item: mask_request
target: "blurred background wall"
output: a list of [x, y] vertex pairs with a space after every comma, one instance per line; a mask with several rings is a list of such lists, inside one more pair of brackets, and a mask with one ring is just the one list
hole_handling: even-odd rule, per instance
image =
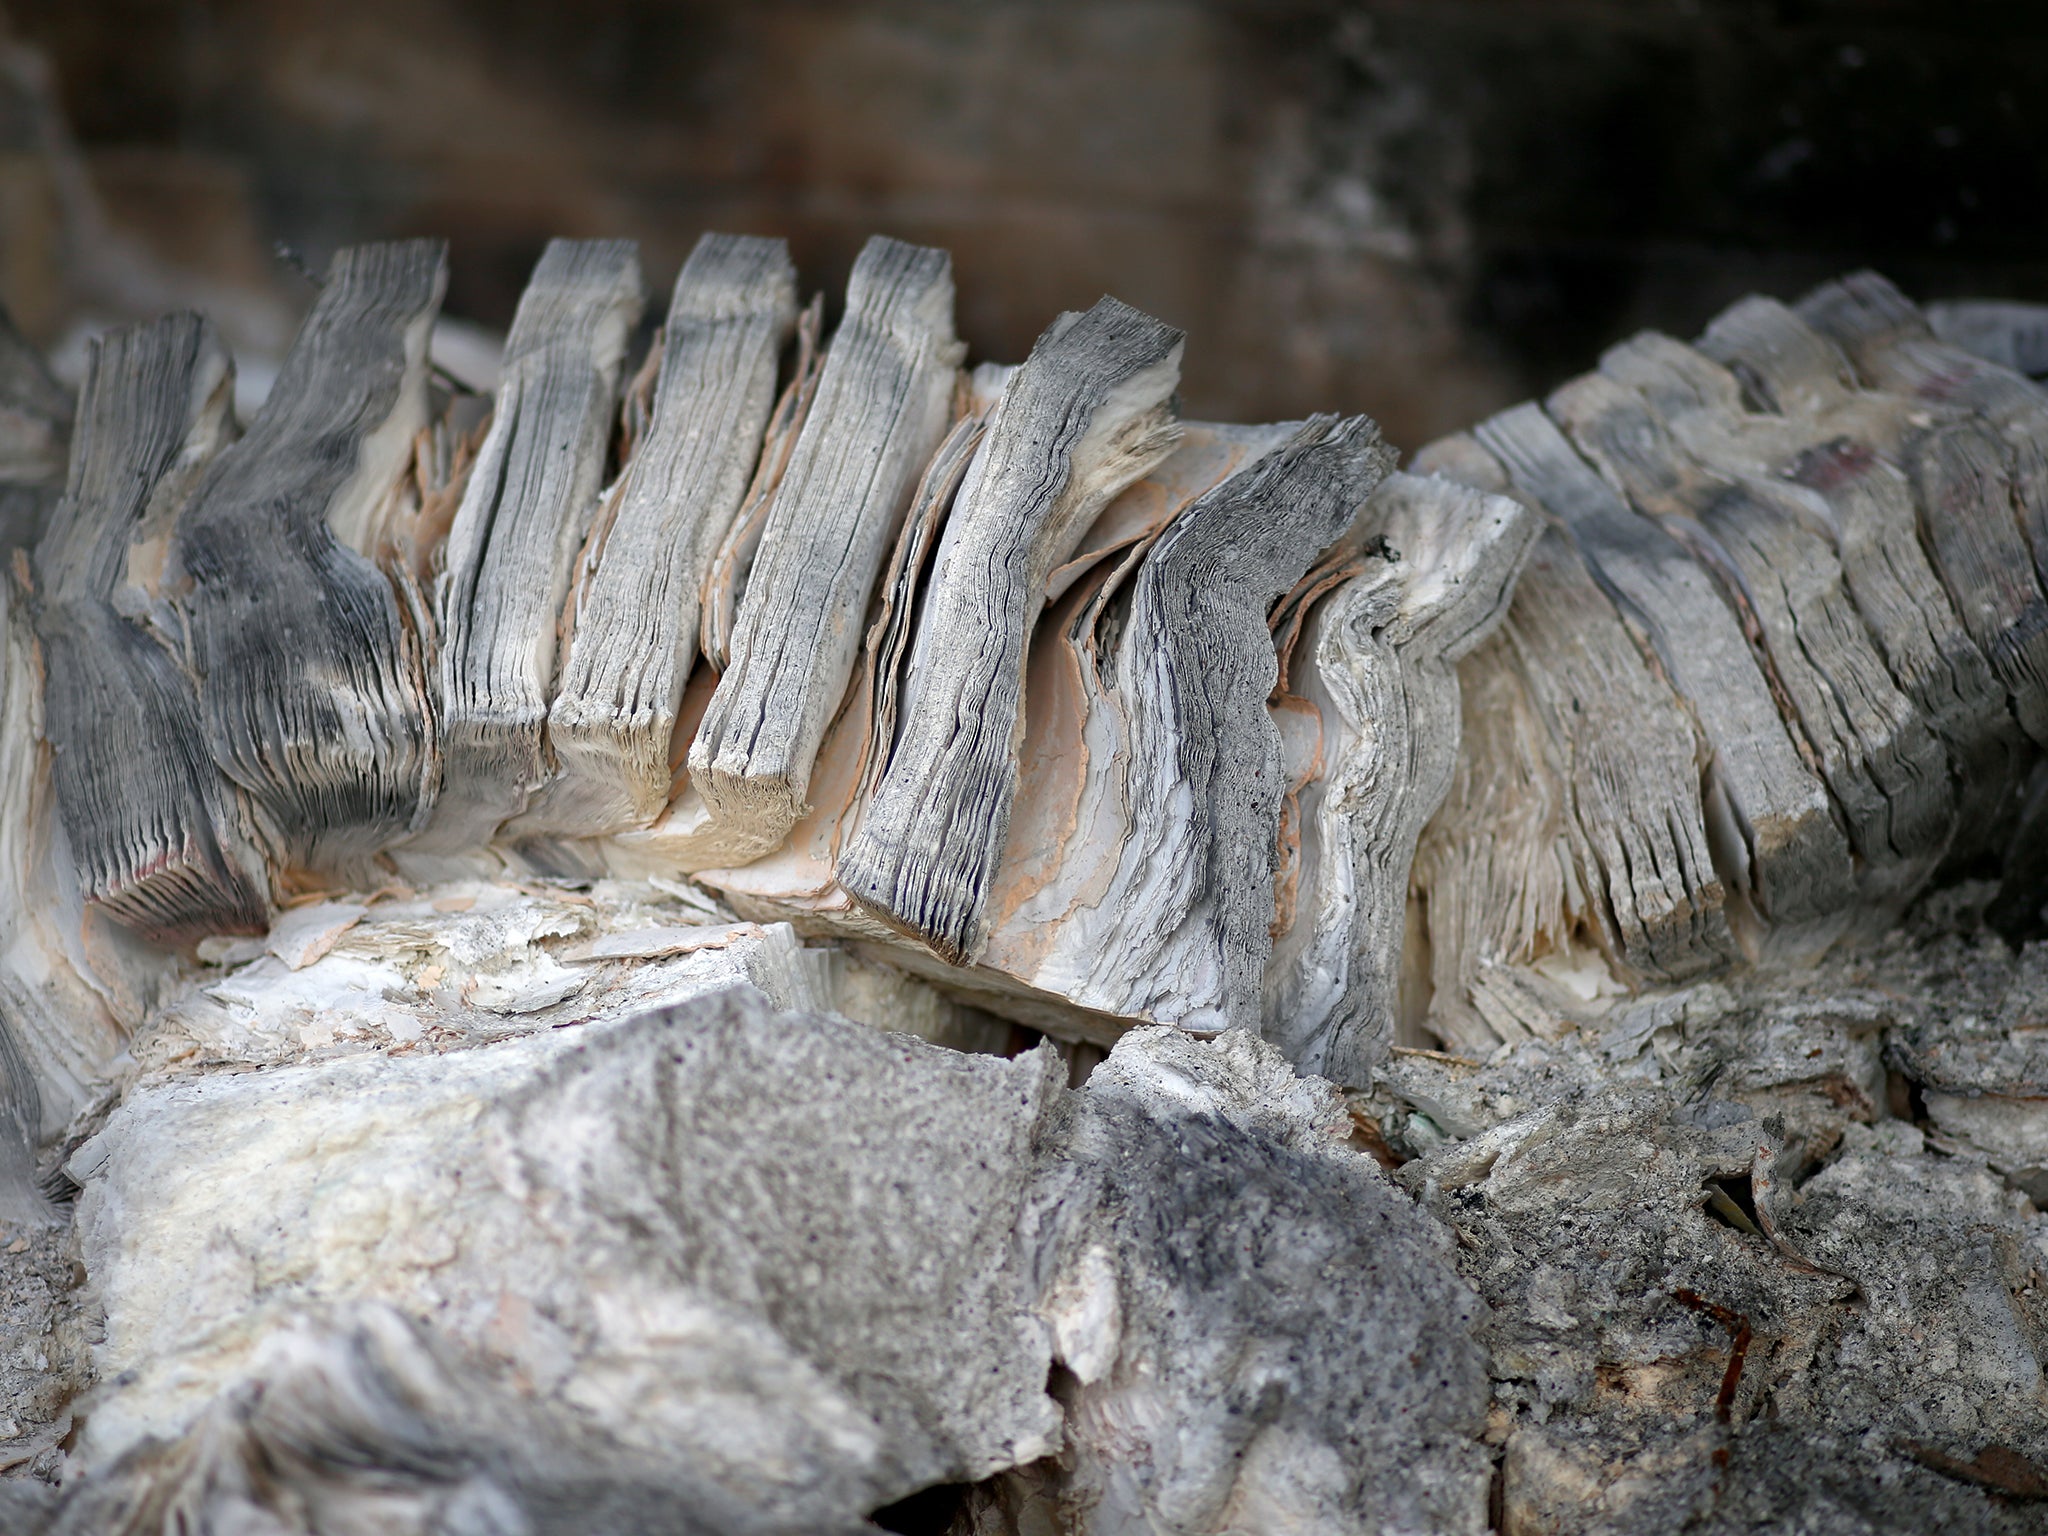
[[1849, 266], [1876, 264], [1921, 296], [2048, 295], [2048, 3], [1882, 0], [970, 0], [0, 0], [0, 297], [32, 337], [61, 351], [86, 327], [173, 302], [201, 302], [251, 358], [276, 356], [309, 290], [270, 250], [283, 240], [317, 268], [336, 245], [365, 238], [442, 233], [454, 240], [450, 313], [501, 328], [547, 235], [636, 236], [651, 280], [664, 286], [697, 234], [713, 227], [788, 236], [808, 284], [835, 293], [862, 239], [877, 230], [954, 250], [963, 330], [977, 356], [1017, 360], [1052, 314], [1110, 291], [1191, 331], [1184, 398], [1192, 415], [1244, 419], [1363, 408], [1408, 447], [1587, 366], [1600, 346], [1646, 324], [1688, 334], [1726, 300], [1756, 288], [1786, 295]]

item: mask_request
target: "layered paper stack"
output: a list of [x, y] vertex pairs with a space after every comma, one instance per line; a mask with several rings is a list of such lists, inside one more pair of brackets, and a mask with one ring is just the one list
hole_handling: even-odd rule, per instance
[[[1021, 364], [965, 369], [946, 254], [877, 237], [860, 256], [829, 338], [779, 242], [708, 235], [683, 267], [644, 362], [627, 356], [643, 296], [629, 245], [556, 242], [519, 307], [489, 425], [459, 441], [429, 384], [425, 346], [444, 279], [437, 245], [370, 246], [341, 254], [267, 404], [238, 438], [227, 418], [229, 362], [203, 321], [177, 316], [103, 341], [78, 409], [67, 492], [35, 557], [34, 604], [57, 795], [84, 905], [160, 945], [261, 928], [294, 892], [454, 877], [692, 879], [744, 916], [860, 947], [987, 1009], [1062, 1036], [1107, 1044], [1135, 1022], [1257, 1030], [1305, 1068], [1362, 1085], [1402, 1027], [1469, 1049], [1563, 1028], [1606, 997], [1764, 955], [1807, 955], [1889, 920], [1939, 869], [2022, 834], [2020, 790], [2048, 730], [2048, 397], [2018, 372], [1945, 339], [1881, 278], [1853, 277], [1791, 308], [1746, 300], [1692, 345], [1646, 335], [1610, 350], [1598, 371], [1426, 450], [1406, 474], [1364, 417], [1236, 427], [1180, 419], [1181, 332], [1114, 299], [1056, 318]], [[2011, 349], [2011, 330], [1972, 310], [1947, 325]]]

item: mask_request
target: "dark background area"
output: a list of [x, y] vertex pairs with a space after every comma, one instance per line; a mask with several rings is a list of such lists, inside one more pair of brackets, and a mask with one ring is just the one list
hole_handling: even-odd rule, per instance
[[1364, 408], [1408, 447], [1587, 366], [1601, 346], [1643, 325], [1689, 335], [1720, 305], [1751, 289], [1787, 295], [1850, 266], [1877, 265], [1919, 296], [2048, 296], [2048, 5], [1890, 0], [1366, 0], [1353, 4], [1211, 0], [665, 3], [661, 0], [0, 0], [13, 33], [15, 107], [0, 93], [0, 297], [42, 341], [139, 301], [115, 274], [81, 275], [79, 219], [49, 171], [31, 97], [54, 99], [107, 225], [191, 290], [250, 295], [241, 345], [273, 350], [305, 290], [268, 252], [281, 239], [318, 264], [339, 243], [374, 237], [443, 233], [454, 241], [449, 312], [501, 327], [546, 236], [636, 236], [651, 282], [664, 285], [699, 232], [714, 227], [788, 236], [808, 284], [833, 292], [871, 231], [950, 246], [956, 256], [962, 329], [977, 356], [1016, 360], [1053, 314], [1110, 291], [1190, 330], [1185, 398], [1192, 414], [1250, 419]]

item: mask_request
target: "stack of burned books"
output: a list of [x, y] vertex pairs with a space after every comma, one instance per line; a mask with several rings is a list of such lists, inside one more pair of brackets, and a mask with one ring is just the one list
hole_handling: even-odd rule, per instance
[[1500, 615], [1537, 523], [1517, 502], [1448, 482], [1399, 476], [1371, 421], [1330, 417], [1250, 429], [1180, 419], [1181, 332], [1112, 298], [1055, 320], [1021, 364], [964, 370], [947, 255], [878, 237], [861, 253], [829, 339], [780, 241], [707, 235], [683, 267], [645, 360], [630, 356], [644, 298], [636, 251], [624, 242], [555, 242], [519, 305], [487, 427], [457, 432], [426, 362], [446, 257], [428, 241], [359, 248], [338, 255], [268, 401], [239, 433], [230, 415], [232, 365], [210, 325], [183, 314], [100, 341], [79, 402], [68, 489], [35, 556], [32, 580], [59, 804], [87, 906], [164, 945], [263, 926], [275, 901], [310, 884], [494, 871], [575, 879], [612, 874], [695, 878], [743, 913], [870, 945], [1012, 1016], [1107, 1040], [1132, 1020], [1284, 1028], [1314, 1058], [1387, 1038], [1411, 851], [1456, 758], [1456, 662]]
[[446, 258], [430, 241], [341, 253], [263, 408], [237, 430], [228, 357], [203, 319], [177, 315], [100, 341], [70, 426], [69, 477], [29, 571], [56, 802], [84, 907], [162, 945], [264, 927], [277, 903], [311, 887], [457, 877], [694, 879], [739, 913], [867, 948], [995, 1012], [1071, 1037], [1109, 1041], [1135, 1020], [1262, 1032], [1304, 1068], [1363, 1083], [1405, 1016], [1474, 1051], [1569, 1020], [1580, 1002], [1767, 953], [1802, 955], [1892, 915], [1942, 866], [2013, 835], [2027, 773], [2048, 731], [2048, 396], [2020, 374], [1953, 344], [1879, 278], [1830, 285], [1794, 309], [1746, 300], [1691, 346], [1649, 335], [1611, 350], [1596, 373], [1425, 450], [1408, 475], [1362, 416], [1244, 427], [1180, 419], [1181, 332], [1112, 298], [1055, 319], [1020, 365], [965, 367], [947, 255], [878, 237], [861, 253], [829, 337], [779, 241], [708, 235], [690, 256], [642, 357], [643, 275], [629, 243], [555, 242], [519, 305], [488, 424], [459, 432], [426, 362]]

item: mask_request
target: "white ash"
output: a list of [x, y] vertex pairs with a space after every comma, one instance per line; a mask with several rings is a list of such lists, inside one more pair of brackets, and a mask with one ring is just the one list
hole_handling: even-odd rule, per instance
[[1015, 1473], [977, 1498], [1049, 1498], [1075, 1511], [1076, 1529], [1471, 1531], [1485, 1528], [1484, 1361], [1470, 1334], [1478, 1312], [1436, 1233], [1355, 1145], [1342, 1099], [1245, 1034], [1206, 1044], [1164, 1028], [1133, 1033], [1079, 1093], [1049, 1047], [1012, 1060], [935, 1049], [904, 1035], [774, 1009], [744, 986], [678, 1006], [436, 1054], [357, 1051], [247, 1071], [191, 1072], [139, 1087], [75, 1156], [81, 1242], [107, 1332], [58, 1530], [153, 1530], [138, 1512], [176, 1501], [205, 1519], [264, 1518], [263, 1530], [836, 1531], [917, 1488]]

